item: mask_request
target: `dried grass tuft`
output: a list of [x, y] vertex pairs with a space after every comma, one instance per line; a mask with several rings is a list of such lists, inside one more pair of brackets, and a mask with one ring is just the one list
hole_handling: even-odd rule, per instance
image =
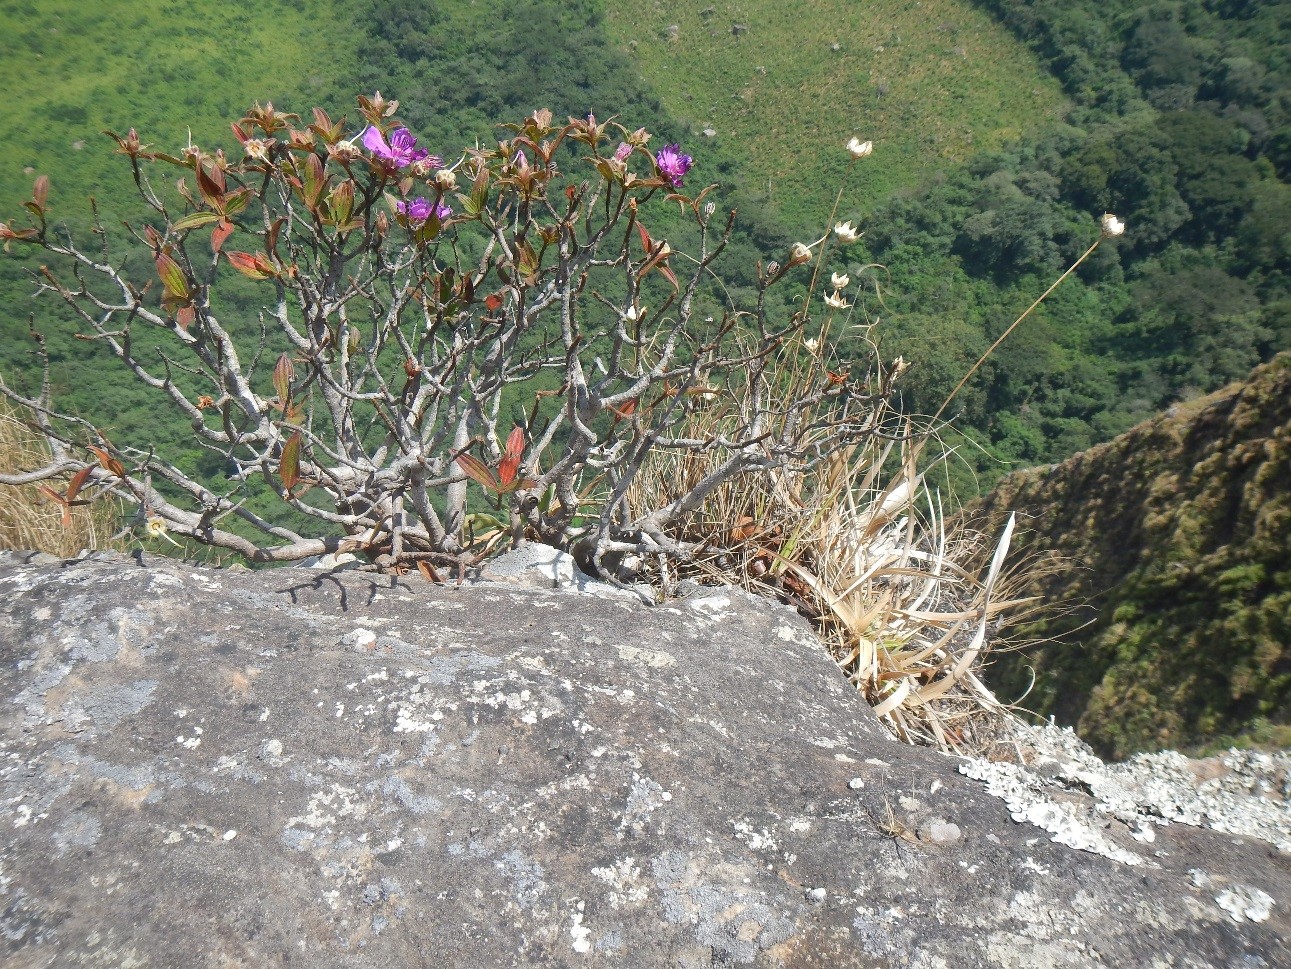
[[[0, 486], [0, 549], [41, 551], [64, 557], [72, 557], [82, 550], [109, 547], [117, 510], [110, 501], [97, 501], [92, 504], [76, 505], [66, 509], [44, 493], [38, 484], [17, 486]], [[50, 453], [42, 435], [32, 429], [22, 412], [0, 397], [0, 473], [20, 473], [49, 464]], [[70, 474], [61, 481], [44, 482], [47, 488], [65, 494]]]
[[[807, 467], [783, 468], [764, 475], [750, 474], [719, 489], [701, 510], [678, 528], [676, 537], [701, 548], [688, 568], [691, 577], [739, 586], [793, 604], [812, 624], [849, 680], [898, 738], [959, 753], [988, 748], [1013, 715], [980, 680], [979, 673], [1007, 620], [1020, 618], [1036, 600], [1016, 597], [1009, 591], [1021, 587], [1021, 576], [1004, 568], [1013, 528], [1012, 519], [999, 535], [988, 535], [949, 515], [919, 470], [936, 441], [888, 410], [882, 394], [876, 394], [872, 424], [876, 431], [851, 450]], [[671, 456], [660, 451], [651, 460], [629, 499], [643, 507], [669, 500], [709, 471], [704, 453]], [[789, 401], [809, 367], [826, 366], [823, 338], [786, 348], [776, 385]], [[730, 405], [694, 412], [692, 434], [714, 436], [747, 405], [736, 386], [727, 389]], [[871, 347], [870, 372], [856, 381], [858, 392], [889, 386], [893, 373], [884, 371], [876, 349]]]

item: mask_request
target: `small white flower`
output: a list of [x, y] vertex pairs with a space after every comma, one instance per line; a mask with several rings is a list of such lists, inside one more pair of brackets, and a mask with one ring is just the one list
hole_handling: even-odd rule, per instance
[[872, 153], [873, 145], [871, 141], [861, 142], [858, 138], [852, 137], [847, 144], [846, 147], [853, 159], [860, 159], [868, 156]]
[[244, 151], [247, 156], [257, 161], [268, 161], [270, 149], [273, 143], [273, 140], [249, 139], [243, 145]]
[[841, 242], [845, 244], [853, 243], [859, 239], [861, 234], [857, 230], [850, 221], [837, 223], [834, 228], [834, 232]]
[[804, 341], [804, 347], [814, 354], [817, 350], [819, 346], [819, 341], [815, 338], [809, 338]]
[[146, 522], [145, 529], [148, 535], [153, 538], [162, 538], [169, 542], [177, 547], [182, 547], [179, 543], [169, 536], [167, 530], [167, 525], [164, 519], [157, 516], [150, 516]]
[[836, 291], [825, 297], [825, 301], [826, 305], [834, 309], [843, 310], [850, 308], [850, 304], [845, 300], [840, 292]]
[[810, 248], [801, 242], [795, 242], [792, 247], [790, 252], [789, 267], [803, 264], [812, 258], [812, 254]]
[[634, 305], [626, 310], [623, 315], [626, 320], [633, 322], [643, 318], [647, 312], [648, 307], [638, 307]]
[[1112, 213], [1106, 213], [1101, 217], [1100, 224], [1103, 236], [1108, 237], [1116, 237], [1122, 235], [1125, 230], [1125, 223]]
[[833, 273], [831, 276], [831, 284], [834, 288], [839, 290], [847, 288], [850, 283], [850, 277], [845, 274]]
[[440, 169], [434, 173], [434, 180], [437, 186], [444, 191], [450, 191], [456, 187], [456, 178], [454, 172], [449, 169]]

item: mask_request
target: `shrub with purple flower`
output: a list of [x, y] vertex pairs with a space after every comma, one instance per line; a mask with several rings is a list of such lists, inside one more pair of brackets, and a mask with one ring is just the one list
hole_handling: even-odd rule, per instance
[[439, 167], [443, 161], [436, 156], [431, 156], [428, 150], [416, 147], [416, 137], [406, 128], [398, 128], [392, 131], [388, 141], [377, 127], [369, 126], [364, 133], [362, 140], [365, 147], [393, 167], [400, 168], [422, 161], [428, 162], [432, 167]]
[[679, 144], [675, 143], [664, 147], [657, 152], [655, 160], [658, 169], [662, 177], [675, 189], [681, 187], [683, 178], [692, 166], [693, 160], [691, 156], [681, 153]]
[[452, 213], [450, 206], [442, 201], [433, 204], [424, 197], [418, 197], [410, 202], [400, 201], [396, 202], [396, 209], [398, 213], [408, 219], [409, 223], [416, 227], [428, 220], [433, 215], [441, 222], [450, 217]]

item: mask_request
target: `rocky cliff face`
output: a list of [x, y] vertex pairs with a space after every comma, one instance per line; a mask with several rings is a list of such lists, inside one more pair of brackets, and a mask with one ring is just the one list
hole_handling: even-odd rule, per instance
[[1018, 737], [1022, 763], [967, 761], [897, 744], [886, 735], [799, 618], [778, 606], [713, 589], [666, 607], [502, 584], [450, 587], [352, 572], [210, 570], [103, 555], [66, 563], [0, 554], [0, 962], [7, 966], [257, 967], [478, 966], [1268, 966], [1291, 964], [1290, 758], [1192, 764], [1173, 756], [1111, 769], [1061, 732], [1035, 747]]
[[1247, 381], [1185, 405], [1058, 465], [1019, 472], [1004, 479], [978, 510], [999, 521], [1013, 509], [1030, 522], [1020, 539], [1023, 551], [1038, 551], [1057, 559], [1054, 570], [1031, 589], [1052, 601], [1079, 608], [1031, 630], [1055, 641], [1001, 661], [988, 678], [1006, 700], [1022, 694], [1035, 670], [1036, 687], [1023, 704], [1076, 729], [1101, 752], [1121, 757], [1135, 750], [1206, 743], [1214, 738], [1253, 732], [1291, 743], [1291, 582], [1291, 355], [1284, 354], [1256, 370]]

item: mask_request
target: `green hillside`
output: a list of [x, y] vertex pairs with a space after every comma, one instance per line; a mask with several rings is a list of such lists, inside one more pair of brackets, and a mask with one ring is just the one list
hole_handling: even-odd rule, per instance
[[766, 0], [680, 5], [606, 0], [605, 32], [702, 151], [705, 129], [739, 160], [741, 181], [789, 225], [804, 232], [818, 227], [827, 217], [846, 161], [837, 148], [852, 135], [874, 140], [879, 149], [867, 163], [853, 205], [867, 209], [896, 190], [909, 190], [973, 157], [1057, 124], [1066, 104], [1059, 84], [1014, 37], [966, 0], [896, 0], [861, 4], [845, 0], [821, 0], [808, 8]]
[[196, 6], [167, 0], [0, 0], [0, 85], [6, 123], [0, 129], [0, 210], [6, 218], [29, 194], [34, 173], [51, 174], [59, 213], [72, 217], [88, 194], [95, 193], [106, 203], [128, 183], [128, 172], [112, 159], [101, 130], [137, 128], [150, 141], [182, 146], [190, 128], [196, 141], [231, 142], [228, 126], [256, 99], [303, 106], [305, 101], [330, 96], [338, 79], [354, 74], [359, 55], [352, 33], [342, 28], [350, 19], [351, 0], [302, 0], [291, 4], [262, 0]]

